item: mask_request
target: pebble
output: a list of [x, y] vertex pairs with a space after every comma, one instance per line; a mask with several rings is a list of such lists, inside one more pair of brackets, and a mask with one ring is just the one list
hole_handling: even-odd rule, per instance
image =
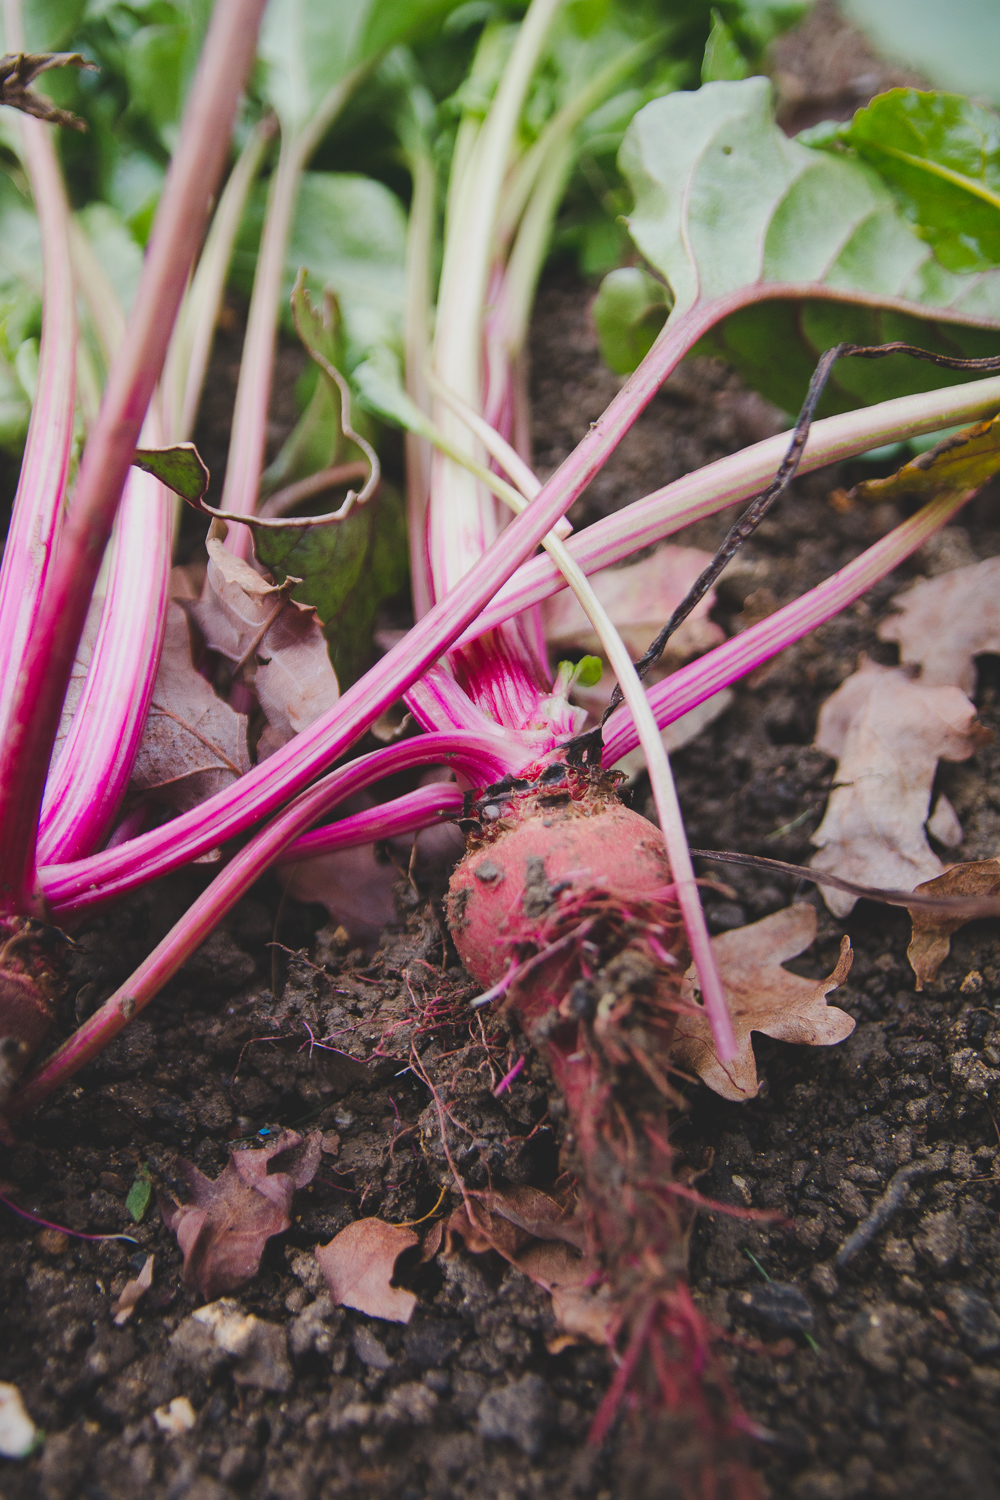
[[514, 1443], [528, 1458], [537, 1459], [544, 1450], [545, 1442], [555, 1420], [555, 1402], [545, 1382], [536, 1374], [529, 1374], [502, 1388], [488, 1392], [478, 1404], [478, 1430], [483, 1438]]
[[791, 1284], [773, 1281], [731, 1294], [731, 1307], [752, 1321], [770, 1330], [784, 1334], [811, 1331], [815, 1320], [812, 1306], [801, 1289]]
[[154, 1410], [153, 1419], [159, 1429], [169, 1436], [176, 1436], [191, 1430], [196, 1423], [196, 1414], [188, 1398], [183, 1395], [172, 1399], [169, 1403]]
[[919, 1253], [932, 1263], [939, 1270], [944, 1270], [955, 1258], [961, 1246], [961, 1229], [954, 1215], [947, 1209], [922, 1216], [919, 1232], [914, 1237], [914, 1244]]
[[285, 1330], [278, 1324], [269, 1323], [243, 1311], [233, 1299], [223, 1298], [198, 1309], [181, 1323], [170, 1338], [171, 1349], [180, 1360], [208, 1378], [219, 1365], [231, 1362], [235, 1385], [281, 1394], [290, 1388], [292, 1381]]
[[0, 1382], [0, 1455], [6, 1458], [17, 1459], [27, 1457], [35, 1448], [38, 1438], [38, 1430], [25, 1409], [19, 1389], [14, 1385]]
[[994, 1353], [1000, 1350], [1000, 1317], [991, 1302], [980, 1293], [966, 1288], [955, 1288], [946, 1292], [944, 1300], [953, 1319], [962, 1342], [971, 1354], [980, 1356]]

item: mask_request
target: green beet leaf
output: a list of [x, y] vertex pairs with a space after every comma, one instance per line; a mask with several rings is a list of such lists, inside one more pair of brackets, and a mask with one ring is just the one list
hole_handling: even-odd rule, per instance
[[[820, 352], [843, 340], [869, 345], [898, 339], [957, 356], [994, 354], [1000, 346], [1000, 271], [973, 275], [949, 272], [903, 213], [891, 189], [869, 163], [789, 140], [774, 122], [767, 79], [708, 83], [695, 93], [676, 93], [654, 101], [637, 114], [624, 140], [619, 160], [636, 200], [628, 226], [638, 249], [671, 286], [675, 301], [670, 325], [718, 300], [718, 321], [698, 349], [726, 357], [763, 393], [787, 410], [797, 410]], [[964, 379], [899, 355], [873, 364], [844, 360], [836, 368], [820, 410], [829, 413]], [[769, 286], [788, 286], [786, 297], [768, 300]], [[969, 327], [965, 318], [981, 320], [987, 327]]]
[[906, 214], [950, 271], [965, 272], [990, 270], [1000, 266], [1000, 116], [959, 95], [898, 88], [880, 96], [837, 133], [837, 138], [871, 163], [896, 194]]
[[304, 528], [255, 528], [255, 550], [259, 561], [281, 582], [290, 575], [302, 580], [290, 596], [296, 601], [314, 606], [321, 620], [341, 689], [347, 687], [371, 664], [372, 634], [379, 606], [405, 588], [408, 570], [405, 522], [400, 497], [385, 484], [364, 506], [355, 507], [343, 521]]
[[640, 267], [621, 267], [609, 273], [604, 279], [591, 309], [604, 360], [615, 373], [624, 374], [634, 369], [649, 350], [665, 321], [670, 309], [670, 290]]

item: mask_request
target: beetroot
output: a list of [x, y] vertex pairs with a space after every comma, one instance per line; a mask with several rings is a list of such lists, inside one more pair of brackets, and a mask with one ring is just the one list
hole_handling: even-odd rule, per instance
[[[641, 1416], [669, 1443], [678, 1493], [753, 1496], [758, 1490], [738, 1443], [739, 1416], [710, 1354], [710, 1333], [685, 1287], [687, 1244], [697, 1194], [676, 1170], [665, 1119], [666, 1108], [681, 1101], [670, 1079], [670, 1051], [688, 954], [660, 830], [619, 801], [613, 776], [587, 768], [551, 765], [539, 775], [490, 787], [467, 810], [467, 854], [451, 878], [448, 918], [459, 956], [490, 998], [546, 1057], [566, 1108], [568, 1166], [576, 1173], [590, 1245], [601, 1261], [621, 1315], [618, 1342], [621, 1360], [591, 1437], [600, 1441], [621, 1407]], [[683, 1414], [693, 1419], [678, 1449], [676, 1421]]]

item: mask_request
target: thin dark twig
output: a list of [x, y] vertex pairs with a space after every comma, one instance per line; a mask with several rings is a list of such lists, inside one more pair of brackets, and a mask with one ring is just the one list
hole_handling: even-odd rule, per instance
[[[817, 363], [787, 451], [771, 484], [753, 500], [728, 533], [712, 559], [644, 653], [634, 664], [641, 680], [660, 658], [669, 639], [712, 587], [740, 547], [755, 531], [779, 497], [788, 487], [798, 470], [816, 410], [836, 361], [843, 357], [856, 357], [873, 360], [901, 353], [949, 369], [988, 372], [1000, 370], [1000, 357], [964, 358], [943, 355], [901, 342], [870, 346], [841, 343], [824, 352]], [[617, 683], [598, 727], [569, 741], [563, 747], [568, 763], [599, 763], [602, 744], [601, 730], [611, 714], [624, 701], [621, 687]]]
[[1000, 916], [1000, 896], [932, 896], [898, 890], [863, 885], [825, 871], [751, 854], [691, 848], [690, 853], [694, 857], [757, 868], [788, 875], [820, 885], [828, 885], [859, 897], [906, 908], [934, 911], [946, 916], [963, 916], [968, 919]]

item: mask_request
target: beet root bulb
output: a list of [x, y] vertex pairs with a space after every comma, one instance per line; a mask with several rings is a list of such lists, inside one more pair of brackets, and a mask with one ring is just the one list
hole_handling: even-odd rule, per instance
[[[449, 925], [461, 960], [489, 998], [545, 1056], [566, 1109], [565, 1164], [577, 1177], [582, 1215], [619, 1311], [617, 1346], [621, 1358], [591, 1435], [598, 1442], [626, 1408], [642, 1424], [645, 1442], [668, 1430], [678, 1494], [752, 1497], [759, 1491], [743, 1455], [738, 1410], [711, 1353], [711, 1333], [692, 1301], [685, 1280], [693, 1208], [692, 1170], [678, 1168], [668, 1134], [667, 1111], [684, 1105], [670, 1074], [675, 1017], [688, 1008], [680, 992], [689, 957], [662, 835], [655, 826], [620, 803], [613, 776], [587, 768], [552, 765], [537, 777], [488, 788], [474, 803], [466, 820], [467, 854], [452, 876], [448, 899]], [[686, 1432], [678, 1474], [677, 1421]]]

